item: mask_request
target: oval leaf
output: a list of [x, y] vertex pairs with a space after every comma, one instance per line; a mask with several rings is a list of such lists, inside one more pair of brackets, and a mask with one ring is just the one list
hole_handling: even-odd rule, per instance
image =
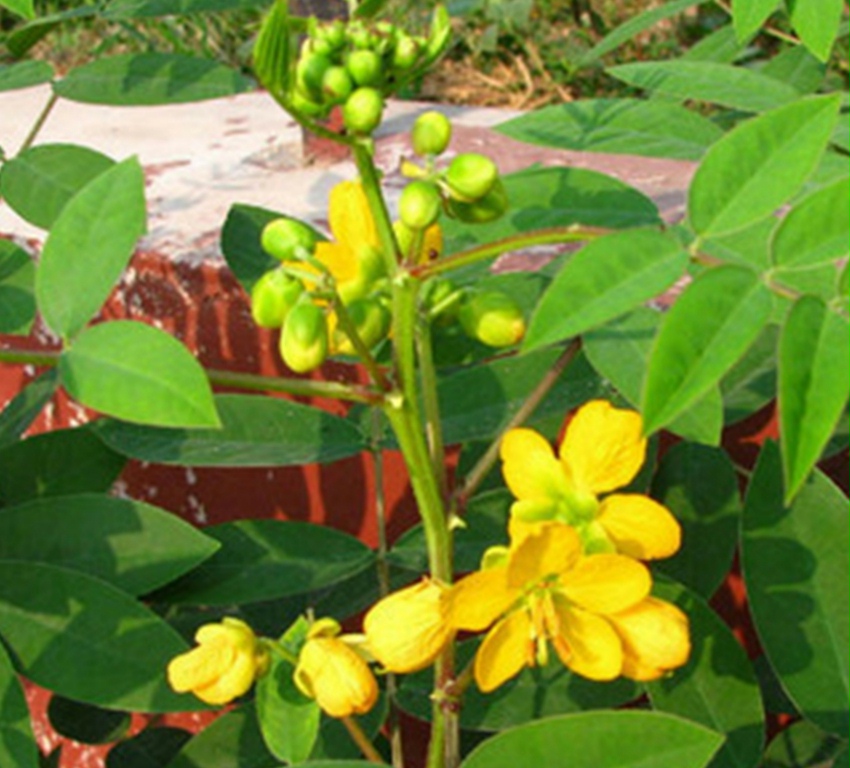
[[845, 748], [846, 744], [834, 736], [825, 733], [808, 721], [803, 720], [794, 723], [775, 736], [765, 753], [763, 768], [830, 768], [838, 768], [838, 764], [829, 762]]
[[142, 595], [164, 585], [193, 568], [220, 548], [217, 543], [171, 513], [138, 501], [94, 494], [81, 494], [73, 496], [51, 497], [5, 509], [0, 517], [0, 559], [42, 562], [85, 572], [132, 594]]
[[247, 90], [253, 86], [252, 81], [234, 69], [207, 59], [178, 54], [140, 53], [100, 58], [70, 71], [67, 76], [53, 85], [55, 92], [60, 96], [69, 100], [95, 104], [130, 106], [185, 103], [230, 96]]
[[143, 172], [137, 158], [130, 158], [99, 174], [68, 201], [55, 221], [43, 248], [36, 278], [36, 296], [39, 309], [48, 325], [65, 339], [76, 335], [100, 308], [128, 263], [137, 239], [145, 232], [145, 209]]
[[805, 46], [822, 61], [827, 61], [839, 30], [844, 5], [843, 0], [792, 0], [788, 4], [791, 23]]
[[69, 199], [89, 182], [115, 164], [112, 159], [94, 149], [68, 144], [45, 144], [29, 148], [5, 164], [0, 171], [0, 192], [10, 207], [24, 219], [38, 227], [49, 229]]
[[32, 87], [50, 81], [53, 76], [53, 70], [47, 62], [41, 61], [23, 61], [8, 65], [0, 65], [0, 92]]
[[0, 450], [17, 442], [23, 434], [31, 425], [45, 406], [52, 398], [56, 391], [58, 384], [58, 375], [55, 369], [50, 369], [23, 387], [6, 405], [0, 415]]
[[817, 166], [832, 134], [841, 100], [840, 95], [804, 98], [741, 124], [710, 148], [694, 176], [689, 190], [688, 209], [690, 222], [696, 232], [703, 236], [713, 236], [743, 228], [769, 215], [796, 193]]
[[594, 240], [569, 259], [545, 292], [531, 320], [523, 346], [527, 350], [573, 337], [615, 318], [658, 295], [681, 277], [688, 262], [688, 255], [673, 236], [653, 229], [635, 229]]
[[166, 683], [164, 671], [171, 658], [186, 651], [186, 644], [164, 621], [124, 592], [82, 573], [39, 563], [1, 561], [0, 566], [0, 633], [12, 651], [23, 674], [37, 684], [75, 700], [113, 709], [153, 712], [185, 711], [203, 708], [193, 696], [174, 694]]
[[35, 266], [32, 258], [23, 250], [8, 240], [0, 239], [0, 333], [24, 335], [28, 334], [35, 318], [35, 301], [34, 294]]
[[805, 296], [796, 302], [787, 317], [779, 342], [779, 392], [778, 397], [783, 459], [786, 483], [786, 501], [793, 497], [820, 456], [841, 417], [850, 389], [850, 327], [847, 320], [832, 312], [816, 297]]
[[162, 768], [168, 764], [191, 737], [191, 733], [180, 728], [168, 727], [148, 727], [141, 732], [114, 745], [107, 755], [105, 768]]
[[462, 768], [516, 768], [520, 766], [534, 766], [538, 768], [563, 768], [565, 756], [569, 755], [570, 768], [642, 768], [650, 765], [654, 768], [704, 768], [722, 743], [722, 736], [697, 724], [665, 714], [635, 711], [613, 711], [586, 713], [549, 718], [512, 729], [489, 739], [475, 749], [462, 764]]
[[101, 412], [124, 420], [162, 426], [185, 427], [218, 427], [219, 422], [210, 386], [203, 369], [187, 348], [170, 335], [151, 326], [133, 321], [113, 321], [88, 327], [61, 356], [59, 366], [61, 381], [68, 393], [82, 404]]
[[733, 22], [738, 37], [741, 41], [751, 36], [758, 30], [776, 8], [779, 0], [732, 0]]
[[113, 449], [127, 456], [150, 462], [192, 466], [288, 466], [330, 462], [356, 454], [366, 448], [362, 434], [352, 423], [318, 408], [286, 400], [261, 396], [241, 395], [218, 395], [213, 399], [223, 426], [218, 430], [183, 430], [155, 428], [108, 420], [100, 420], [96, 426], [98, 435]]
[[352, 576], [368, 567], [374, 560], [373, 552], [354, 537], [327, 527], [308, 523], [267, 520], [243, 520], [205, 528], [205, 533], [220, 543], [221, 547], [214, 555], [190, 573], [157, 593], [156, 599], [175, 603], [221, 605], [252, 603], [305, 593], [329, 586]]
[[681, 295], [668, 313], [657, 338], [650, 362], [644, 388], [642, 410], [647, 433], [657, 430], [683, 412], [720, 380], [756, 338], [767, 320], [771, 309], [771, 295], [755, 273], [743, 267], [723, 266], [704, 272]]
[[51, 726], [60, 735], [84, 744], [104, 744], [116, 741], [124, 735], [130, 727], [131, 715], [127, 712], [108, 710], [89, 704], [78, 702], [55, 694], [51, 698], [46, 711]]
[[0, 754], [0, 765], [14, 766], [18, 768], [39, 768], [39, 751], [36, 745], [30, 721], [30, 714], [23, 688], [4, 646], [0, 643]]
[[850, 646], [848, 627], [848, 579], [848, 536], [847, 497], [822, 473], [815, 471], [789, 507], [783, 501], [781, 464], [778, 447], [770, 441], [763, 447], [746, 499], [742, 532], [742, 565], [752, 617], [765, 652], [782, 685], [802, 714], [825, 730], [846, 738], [848, 734], [848, 653]]

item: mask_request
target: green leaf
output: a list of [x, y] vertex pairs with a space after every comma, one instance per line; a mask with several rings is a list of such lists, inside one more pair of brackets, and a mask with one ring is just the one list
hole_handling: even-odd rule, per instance
[[703, 244], [703, 251], [724, 261], [753, 268], [760, 272], [768, 270], [771, 265], [769, 251], [769, 243], [777, 223], [773, 217], [767, 219], [763, 219], [744, 228], [709, 239]]
[[278, 266], [279, 262], [267, 253], [261, 246], [260, 241], [262, 230], [267, 223], [283, 216], [273, 211], [253, 206], [238, 204], [230, 207], [221, 234], [221, 249], [229, 267], [246, 292], [250, 294], [254, 285], [262, 275]]
[[827, 70], [826, 66], [811, 54], [804, 46], [795, 45], [770, 58], [760, 70], [762, 74], [775, 78], [795, 87], [801, 94], [808, 93], [813, 93], [819, 89], [823, 82]]
[[711, 61], [721, 63], [730, 63], [736, 61], [741, 55], [747, 40], [740, 42], [731, 23], [727, 23], [700, 39], [681, 56], [681, 59], [699, 61]]
[[650, 765], [654, 768], [704, 768], [723, 741], [720, 735], [699, 725], [665, 714], [636, 711], [611, 711], [583, 713], [549, 718], [512, 729], [489, 739], [475, 749], [462, 764], [462, 768], [515, 768], [519, 766], [534, 766], [538, 768], [562, 768], [565, 755], [569, 755], [570, 768], [642, 768]]
[[735, 470], [724, 450], [691, 443], [681, 442], [669, 449], [665, 454], [653, 479], [651, 495], [670, 510], [682, 525], [683, 546], [675, 556], [653, 563], [653, 568], [677, 580], [707, 600], [712, 596], [728, 574], [737, 544], [741, 507]]
[[39, 753], [32, 730], [28, 705], [23, 688], [2, 642], [0, 642], [0, 764], [22, 768], [38, 768]]
[[[598, 373], [613, 384], [620, 394], [633, 406], [640, 407], [641, 390], [654, 340], [663, 317], [662, 313], [647, 307], [640, 307], [635, 311], [604, 326], [588, 332], [583, 338], [583, 349], [589, 360]], [[719, 444], [723, 421], [722, 403], [718, 392], [715, 388], [710, 390], [688, 410], [668, 425], [668, 430], [687, 439], [710, 445]]]
[[191, 737], [190, 733], [180, 728], [170, 727], [148, 727], [132, 737], [123, 740], [114, 746], [107, 755], [105, 768], [162, 768], [175, 756]]
[[648, 434], [664, 426], [689, 407], [722, 378], [756, 338], [767, 320], [771, 307], [771, 296], [756, 274], [742, 267], [725, 266], [712, 269], [699, 276], [681, 295], [667, 314], [656, 341], [650, 362], [643, 393], [644, 428]]
[[128, 263], [137, 240], [145, 231], [144, 174], [137, 158], [130, 158], [101, 173], [89, 182], [65, 204], [53, 225], [43, 248], [36, 278], [36, 293], [39, 309], [48, 325], [65, 339], [75, 336], [100, 308]]
[[[59, 25], [68, 21], [94, 17], [98, 15], [96, 6], [79, 6], [64, 10], [39, 16], [30, 22], [12, 29], [5, 38], [4, 42], [9, 52], [17, 59], [23, 58], [31, 48]], [[44, 81], [52, 79], [52, 71], [50, 76]]]
[[742, 40], [750, 37], [757, 32], [778, 5], [778, 0], [732, 0], [733, 21], [738, 38]]
[[692, 641], [692, 652], [687, 664], [670, 677], [646, 685], [653, 708], [703, 725], [727, 736], [724, 744], [709, 764], [710, 768], [757, 768], [761, 757], [765, 726], [761, 696], [756, 676], [744, 650], [726, 625], [701, 598], [678, 587], [659, 585], [658, 593], [661, 597], [676, 602], [688, 616]]
[[799, 92], [791, 86], [753, 70], [734, 65], [705, 61], [675, 60], [631, 63], [608, 68], [606, 72], [616, 78], [633, 86], [682, 99], [704, 101], [748, 112], [761, 112], [783, 106], [799, 98]]
[[297, 57], [295, 40], [289, 18], [288, 2], [274, 2], [263, 20], [255, 38], [252, 53], [253, 71], [264, 88], [273, 95], [281, 95], [289, 92], [291, 85], [290, 77], [294, 74], [294, 64]]
[[0, 450], [0, 503], [9, 506], [40, 498], [91, 492], [95, 493], [109, 491], [127, 461], [103, 444], [93, 433], [90, 427], [57, 430], [36, 435], [8, 446]]
[[634, 154], [645, 156], [698, 160], [712, 143], [722, 136], [722, 131], [707, 119], [678, 105], [664, 102], [632, 99], [589, 99], [537, 109], [498, 125], [495, 130], [520, 141], [535, 144], [579, 151]]
[[35, 266], [31, 257], [22, 249], [9, 240], [0, 239], [0, 333], [25, 335], [29, 333], [35, 314], [34, 284], [35, 278]]
[[526, 351], [576, 336], [616, 318], [660, 294], [682, 276], [688, 263], [688, 256], [674, 236], [652, 229], [634, 229], [626, 232], [612, 234], [592, 241], [569, 259], [547, 289], [532, 318], [523, 345]]
[[473, 227], [453, 219], [446, 220], [444, 231], [447, 254], [472, 245], [491, 242], [497, 239], [550, 226], [566, 227], [573, 224], [620, 229], [641, 226], [657, 226], [661, 223], [656, 205], [640, 192], [613, 178], [597, 172], [576, 168], [532, 168], [503, 177], [509, 200], [514, 201], [514, 205], [505, 216], [494, 222]]
[[[501, 432], [534, 388], [551, 368], [561, 354], [560, 350], [546, 349], [522, 355], [508, 357], [451, 374], [437, 382], [445, 444], [454, 444], [476, 439], [492, 437]], [[607, 391], [597, 374], [592, 370], [583, 356], [578, 356], [569, 366], [526, 424], [530, 426], [550, 417], [564, 417], [567, 412], [586, 401], [601, 396]]]
[[45, 372], [24, 386], [6, 405], [0, 414], [0, 450], [17, 442], [37, 417], [44, 407], [52, 398], [58, 386], [58, 377], [55, 367]]
[[216, 427], [220, 425], [209, 383], [202, 367], [188, 349], [172, 336], [152, 326], [133, 321], [113, 321], [94, 325], [84, 330], [60, 358], [59, 369], [63, 386], [77, 401], [100, 412], [129, 421], [169, 427]]
[[167, 768], [276, 768], [281, 764], [270, 753], [263, 740], [259, 727], [253, 702], [228, 711], [199, 733], [191, 738], [179, 753], [167, 764]]
[[157, 593], [156, 599], [172, 603], [222, 605], [257, 602], [306, 593], [340, 582], [369, 567], [375, 558], [372, 550], [350, 535], [321, 525], [273, 520], [241, 520], [205, 528], [204, 533], [221, 543], [221, 548], [210, 558], [193, 571]]
[[271, 668], [257, 683], [255, 702], [260, 729], [268, 749], [279, 759], [288, 764], [301, 762], [309, 757], [318, 734], [321, 712], [317, 703], [303, 694], [294, 683], [295, 666], [288, 661], [274, 656]]
[[840, 102], [840, 95], [804, 98], [741, 124], [712, 146], [695, 174], [689, 190], [688, 209], [691, 225], [699, 235], [709, 237], [740, 229], [768, 216], [797, 192], [819, 163], [834, 127]]
[[236, 70], [211, 60], [179, 54], [151, 53], [137, 53], [101, 58], [71, 70], [64, 78], [54, 84], [54, 91], [63, 98], [86, 103], [122, 106], [136, 106], [186, 103], [229, 96], [249, 90], [253, 82]]
[[[832, 735], [825, 733], [808, 721], [803, 720], [794, 723], [780, 731], [773, 739], [765, 752], [762, 768], [826, 768], [845, 746], [844, 742]], [[832, 764], [832, 768], [836, 768], [836, 764]]]
[[742, 564], [750, 609], [761, 643], [782, 685], [802, 715], [830, 733], [848, 737], [848, 650], [850, 646], [848, 627], [848, 521], [846, 496], [822, 472], [813, 473], [789, 507], [783, 501], [781, 462], [778, 447], [770, 441], [764, 445], [747, 493], [742, 530]]
[[53, 77], [53, 69], [46, 61], [22, 61], [8, 65], [0, 65], [0, 92], [32, 87], [50, 81]]
[[779, 416], [784, 470], [786, 482], [786, 501], [790, 500], [799, 489], [828, 442], [844, 410], [850, 388], [850, 327], [847, 320], [832, 312], [817, 298], [805, 295], [795, 303], [785, 322], [779, 345]]
[[264, 5], [263, 0], [111, 0], [105, 5], [104, 14], [107, 18], [117, 19], [146, 18], [159, 16], [182, 15], [252, 8], [256, 8]]
[[101, 173], [115, 165], [112, 159], [93, 149], [70, 144], [45, 144], [28, 148], [0, 168], [0, 193], [12, 209], [25, 220], [44, 229], [50, 228], [67, 202], [83, 187]]
[[788, 9], [791, 23], [795, 31], [805, 46], [821, 61], [826, 62], [829, 58], [832, 47], [839, 30], [844, 4], [841, 0], [787, 0]]
[[42, 562], [85, 572], [134, 595], [142, 595], [164, 585], [190, 570], [209, 557], [219, 548], [217, 543], [174, 515], [142, 502], [95, 494], [81, 494], [72, 496], [50, 497], [4, 509], [0, 517], [0, 559]]
[[596, 61], [642, 32], [649, 29], [662, 20], [669, 18], [695, 5], [702, 4], [703, 0], [675, 0], [657, 7], [644, 11], [625, 22], [606, 35], [588, 51], [581, 56], [575, 64], [576, 67], [584, 67]]
[[5, 7], [14, 13], [25, 18], [30, 19], [34, 18], [35, 14], [33, 0], [0, 0], [0, 6]]
[[131, 717], [128, 712], [108, 710], [53, 694], [48, 705], [47, 714], [50, 724], [60, 735], [84, 744], [103, 744], [116, 741], [124, 735], [130, 726]]
[[756, 340], [739, 361], [729, 371], [721, 381], [721, 390], [727, 423], [734, 423], [758, 411], [776, 396], [776, 352], [779, 333], [778, 327], [774, 325], [767, 325]]
[[[571, 673], [554, 656], [546, 666], [525, 670], [490, 694], [482, 694], [474, 684], [466, 691], [460, 713], [461, 727], [477, 731], [500, 731], [544, 718], [584, 711], [617, 707], [634, 699], [641, 693], [634, 683], [623, 678], [610, 682], [591, 681]], [[404, 677], [399, 693], [399, 706], [416, 717], [430, 721], [432, 714], [433, 670], [427, 670]], [[479, 645], [477, 639], [459, 644], [458, 650], [458, 667], [463, 668], [470, 662]], [[538, 764], [518, 762], [515, 766]]]
[[22, 674], [37, 684], [75, 700], [109, 708], [151, 712], [187, 711], [201, 708], [193, 696], [173, 694], [166, 682], [164, 671], [171, 658], [186, 651], [185, 643], [165, 622], [124, 592], [82, 573], [39, 563], [1, 561], [0, 566], [0, 633], [12, 652]]
[[110, 420], [100, 420], [96, 426], [97, 434], [113, 449], [127, 456], [150, 462], [192, 466], [285, 466], [332, 462], [358, 453], [367, 448], [363, 436], [354, 424], [318, 408], [282, 399], [248, 395], [216, 395], [214, 401], [223, 426], [217, 430], [202, 429], [194, 430], [164, 429], [131, 424]]
[[777, 276], [781, 282], [784, 270], [830, 263], [847, 254], [850, 247], [850, 178], [845, 177], [810, 194], [792, 208], [775, 229], [771, 244], [772, 262], [778, 267]]

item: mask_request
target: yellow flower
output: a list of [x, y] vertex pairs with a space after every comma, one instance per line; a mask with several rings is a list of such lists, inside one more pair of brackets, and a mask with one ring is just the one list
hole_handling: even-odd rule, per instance
[[376, 228], [362, 185], [359, 181], [342, 181], [331, 190], [329, 201], [329, 224], [334, 240], [316, 243], [315, 258], [322, 263], [334, 277], [338, 292], [344, 304], [368, 294], [376, 281], [386, 275]]
[[681, 540], [680, 526], [670, 512], [659, 503], [642, 494], [611, 494], [599, 499], [601, 495], [626, 485], [634, 478], [644, 462], [647, 441], [641, 436], [642, 420], [637, 412], [615, 408], [605, 401], [590, 401], [579, 409], [569, 424], [557, 456], [546, 439], [534, 430], [524, 428], [509, 430], [500, 445], [504, 479], [517, 500], [511, 507], [512, 516], [523, 521], [559, 520], [577, 528], [587, 553], [617, 552], [640, 559], [652, 559], [670, 556], [678, 550]]
[[448, 621], [447, 589], [428, 579], [424, 579], [418, 583], [387, 596], [370, 609], [364, 619], [364, 630], [369, 651], [387, 670], [400, 673], [413, 672], [430, 665], [453, 638], [454, 632]]
[[594, 680], [610, 680], [622, 675], [643, 680], [654, 679], [684, 663], [690, 652], [686, 617], [674, 606], [649, 596], [652, 581], [645, 565], [619, 553], [584, 556], [579, 536], [572, 527], [558, 522], [526, 523], [511, 521], [511, 547], [490, 552], [485, 561], [493, 564], [460, 580], [451, 589], [450, 623], [457, 630], [481, 631], [491, 627], [475, 657], [474, 676], [482, 692], [490, 692], [525, 668], [547, 663], [550, 642], [561, 662], [575, 673]]
[[333, 717], [340, 718], [368, 712], [378, 699], [378, 685], [366, 661], [352, 646], [358, 644], [358, 637], [346, 635], [336, 636], [340, 626], [331, 620], [319, 620], [311, 629], [300, 653], [294, 677], [296, 685], [307, 696], [316, 700], [321, 709]]
[[199, 646], [176, 657], [168, 664], [167, 673], [169, 684], [178, 693], [191, 692], [204, 702], [215, 705], [225, 704], [247, 692], [257, 677], [265, 672], [268, 666], [268, 655], [249, 626], [240, 620], [226, 616], [220, 623], [202, 625], [194, 637]]

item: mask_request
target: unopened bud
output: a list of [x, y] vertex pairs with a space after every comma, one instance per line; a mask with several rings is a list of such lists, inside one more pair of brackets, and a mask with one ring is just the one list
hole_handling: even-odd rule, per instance
[[486, 223], [496, 220], [507, 211], [509, 203], [506, 191], [501, 179], [497, 179], [490, 191], [482, 198], [474, 202], [468, 203], [450, 199], [447, 206], [449, 214], [467, 223]]
[[406, 71], [412, 68], [416, 63], [419, 57], [420, 50], [420, 46], [412, 37], [405, 35], [401, 35], [396, 42], [393, 52], [392, 62], [394, 67], [401, 71]]
[[331, 65], [330, 59], [326, 55], [310, 53], [300, 59], [296, 67], [296, 82], [303, 94], [310, 97], [320, 96], [324, 74]]
[[470, 296], [460, 309], [459, 319], [464, 330], [469, 336], [491, 347], [499, 348], [513, 345], [521, 340], [525, 332], [525, 324], [521, 310], [515, 302], [505, 294], [497, 291], [487, 291]]
[[265, 328], [280, 328], [284, 323], [289, 311], [293, 308], [304, 289], [299, 281], [279, 269], [274, 269], [264, 274], [254, 285], [251, 292], [251, 312], [254, 322], [259, 326]]
[[325, 72], [322, 81], [322, 93], [325, 98], [333, 104], [344, 102], [353, 91], [354, 85], [348, 71], [343, 66], [331, 66]]
[[412, 230], [424, 230], [436, 221], [440, 213], [441, 199], [438, 191], [434, 184], [423, 180], [417, 180], [407, 185], [402, 192], [399, 203], [399, 211], [402, 222]]
[[498, 170], [494, 162], [489, 158], [483, 155], [475, 153], [465, 153], [456, 156], [449, 165], [445, 177], [451, 192], [455, 196], [462, 202], [473, 202], [481, 199], [492, 189], [498, 177]]
[[320, 366], [326, 358], [328, 351], [328, 335], [327, 324], [323, 310], [310, 302], [301, 302], [291, 309], [284, 325], [280, 340], [280, 351], [282, 359], [291, 370], [297, 373], [306, 373]]
[[372, 50], [356, 50], [349, 55], [346, 63], [346, 67], [354, 83], [359, 86], [378, 86], [383, 80], [383, 67], [381, 57]]
[[414, 152], [421, 156], [438, 155], [445, 151], [450, 141], [452, 129], [451, 124], [447, 117], [438, 111], [428, 111], [419, 116], [414, 123], [411, 134], [411, 139]]
[[361, 87], [354, 91], [346, 101], [343, 107], [343, 122], [349, 132], [359, 135], [370, 135], [380, 123], [384, 105], [382, 96], [375, 88]]
[[319, 238], [318, 234], [310, 227], [297, 219], [282, 217], [271, 221], [263, 228], [261, 235], [261, 246], [271, 256], [281, 261], [288, 261], [298, 258], [297, 250], [303, 249], [312, 253]]
[[[389, 331], [391, 318], [390, 312], [377, 299], [365, 298], [354, 301], [346, 307], [349, 317], [364, 345], [370, 349], [386, 338]], [[333, 347], [337, 353], [350, 355], [355, 353], [354, 346], [348, 336], [338, 324], [333, 333]]]

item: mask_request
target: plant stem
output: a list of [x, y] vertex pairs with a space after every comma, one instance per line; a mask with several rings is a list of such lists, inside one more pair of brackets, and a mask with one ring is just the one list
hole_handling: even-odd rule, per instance
[[539, 245], [554, 244], [593, 239], [608, 234], [610, 230], [599, 228], [572, 225], [568, 227], [559, 227], [538, 230], [530, 233], [524, 233], [501, 239], [457, 253], [439, 260], [420, 265], [411, 269], [411, 274], [421, 279], [439, 274], [513, 251], [520, 250]]
[[373, 217], [387, 273], [391, 278], [396, 275], [398, 269], [399, 249], [392, 226], [391, 219], [380, 186], [377, 170], [373, 162], [370, 145], [361, 140], [352, 144], [353, 155]]
[[361, 337], [338, 293], [334, 292], [333, 301], [333, 307], [339, 326], [348, 337], [354, 349], [376, 386], [384, 391], [388, 391], [392, 388], [390, 383]]
[[431, 458], [432, 467], [439, 484], [441, 494], [444, 499], [448, 499], [448, 483], [445, 465], [446, 461], [437, 391], [437, 380], [433, 357], [433, 348], [430, 323], [427, 318], [420, 318], [417, 327], [417, 344], [425, 421], [425, 427]]
[[18, 154], [22, 153], [32, 145], [58, 100], [59, 96], [54, 92], [52, 92], [46, 103], [24, 140], [18, 151]]
[[564, 371], [574, 359], [581, 347], [581, 340], [577, 338], [572, 340], [506, 425], [498, 437], [494, 440], [469, 473], [462, 484], [457, 487], [454, 496], [459, 507], [463, 508], [490, 470], [498, 458], [501, 440], [505, 433], [525, 422], [553, 387]]
[[377, 751], [372, 743], [365, 734], [353, 717], [349, 716], [340, 719], [351, 737], [368, 761], [377, 764], [386, 765], [381, 755]]

